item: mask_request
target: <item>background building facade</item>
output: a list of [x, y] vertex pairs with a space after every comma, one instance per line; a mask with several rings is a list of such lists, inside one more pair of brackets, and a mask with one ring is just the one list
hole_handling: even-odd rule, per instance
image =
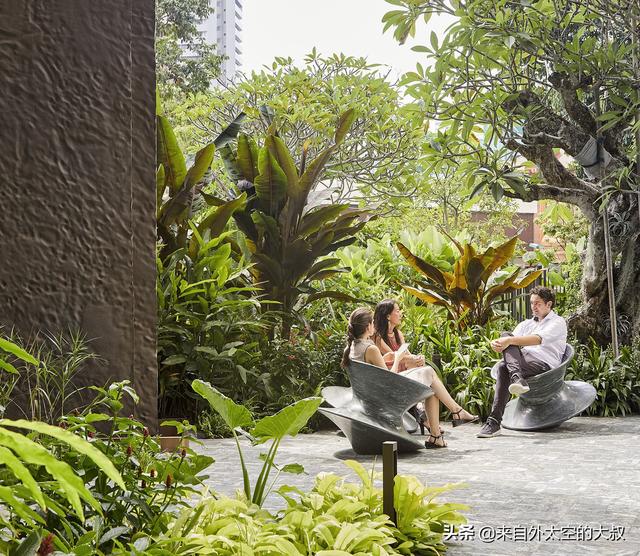
[[241, 58], [242, 52], [241, 46], [242, 42], [241, 36], [242, 28], [242, 0], [215, 0], [214, 11], [210, 18], [203, 22], [202, 27], [207, 42], [216, 44], [217, 54], [224, 56], [225, 58], [221, 65], [220, 80], [225, 85], [233, 81], [240, 70], [242, 62]]

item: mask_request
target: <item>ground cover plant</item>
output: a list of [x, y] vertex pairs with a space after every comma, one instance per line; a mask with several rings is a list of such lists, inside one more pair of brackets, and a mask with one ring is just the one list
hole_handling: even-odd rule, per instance
[[447, 548], [443, 541], [445, 525], [456, 527], [467, 522], [461, 512], [468, 509], [466, 505], [440, 502], [435, 498], [457, 486], [427, 487], [414, 477], [400, 475], [395, 478], [394, 499], [397, 512], [397, 526], [382, 511], [382, 490], [374, 483], [380, 478], [378, 473], [369, 472], [356, 461], [346, 461], [346, 465], [356, 473], [361, 482], [352, 484], [336, 474], [319, 474], [310, 492], [287, 486], [280, 487], [279, 493], [286, 501], [286, 509], [272, 513], [249, 504], [246, 500], [208, 497], [175, 521], [171, 534], [139, 542], [140, 554], [156, 555], [213, 553], [222, 555], [251, 554], [302, 556], [312, 555], [335, 556], [352, 554], [357, 556], [430, 555], [444, 553]]

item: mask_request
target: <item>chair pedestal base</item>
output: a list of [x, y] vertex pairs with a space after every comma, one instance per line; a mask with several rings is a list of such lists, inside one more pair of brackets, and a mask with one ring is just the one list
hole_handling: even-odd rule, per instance
[[502, 428], [523, 431], [534, 431], [552, 428], [581, 413], [592, 404], [596, 396], [595, 388], [590, 384], [579, 381], [566, 381], [554, 395], [543, 403], [532, 404], [522, 397], [510, 401], [506, 407], [502, 422]]

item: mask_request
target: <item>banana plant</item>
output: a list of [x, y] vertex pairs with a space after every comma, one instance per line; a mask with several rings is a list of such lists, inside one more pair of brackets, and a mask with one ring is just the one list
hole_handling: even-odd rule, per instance
[[[241, 113], [218, 137], [197, 152], [191, 165], [187, 168], [187, 160], [179, 146], [171, 125], [166, 117], [157, 115], [157, 154], [158, 158], [156, 178], [157, 206], [157, 229], [158, 239], [164, 244], [160, 254], [161, 259], [165, 260], [179, 249], [189, 247], [191, 256], [198, 245], [190, 232], [190, 220], [193, 216], [196, 200], [200, 198], [206, 202], [206, 194], [201, 190], [211, 182], [212, 174], [210, 170], [216, 148], [221, 148], [236, 138], [246, 114]], [[198, 228], [201, 237], [214, 238], [223, 231], [234, 210], [242, 206], [244, 199], [238, 198], [219, 206], [214, 206], [204, 217]]]
[[[269, 482], [270, 473], [274, 468], [278, 471], [297, 474], [305, 472], [300, 464], [290, 464], [280, 467], [274, 461], [282, 439], [286, 436], [296, 436], [314, 414], [322, 402], [324, 398], [313, 397], [300, 400], [284, 408], [276, 414], [264, 417], [255, 423], [248, 409], [225, 396], [208, 382], [197, 379], [192, 384], [193, 390], [209, 402], [212, 409], [217, 412], [232, 432], [237, 448], [243, 475], [244, 494], [248, 500], [261, 507], [274, 485], [277, 477]], [[252, 426], [249, 435], [256, 445], [271, 441], [268, 451], [262, 459], [263, 464], [255, 484], [252, 488], [243, 452], [240, 444], [237, 429]]]
[[398, 248], [411, 267], [420, 273], [425, 279], [417, 282], [418, 288], [406, 285], [402, 286], [405, 290], [424, 302], [444, 308], [451, 319], [462, 328], [472, 324], [484, 325], [494, 317], [493, 305], [498, 302], [500, 296], [524, 288], [532, 283], [542, 274], [542, 270], [518, 269], [510, 273], [499, 272], [514, 256], [518, 238], [514, 237], [498, 247], [490, 247], [480, 255], [471, 245], [453, 241], [461, 254], [454, 264], [452, 272], [444, 271], [415, 255], [402, 242], [397, 243]]
[[369, 209], [353, 207], [345, 203], [334, 203], [324, 191], [316, 188], [332, 155], [336, 152], [352, 125], [356, 115], [354, 110], [348, 110], [339, 118], [332, 144], [321, 150], [314, 160], [307, 162], [307, 147], [305, 146], [297, 164], [282, 138], [278, 136], [274, 124], [270, 125], [263, 146], [259, 148], [255, 139], [244, 134], [239, 134], [236, 148], [226, 147], [221, 152], [230, 178], [235, 182], [239, 192], [248, 195], [246, 204], [234, 211], [233, 215], [238, 227], [246, 237], [253, 264], [252, 271], [254, 283], [259, 284], [267, 299], [277, 302], [282, 313], [282, 335], [287, 339], [294, 319], [305, 305], [319, 299], [329, 297], [345, 300], [350, 297], [343, 293], [319, 288], [323, 280], [346, 269], [335, 268], [340, 260], [329, 256], [339, 248], [353, 243], [356, 239], [355, 235], [372, 216]]

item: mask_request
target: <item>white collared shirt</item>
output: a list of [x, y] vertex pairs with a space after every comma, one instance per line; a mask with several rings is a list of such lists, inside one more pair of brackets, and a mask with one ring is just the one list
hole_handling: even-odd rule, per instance
[[567, 338], [567, 326], [564, 318], [558, 315], [552, 309], [540, 322], [536, 317], [524, 321], [517, 325], [513, 332], [513, 336], [521, 336], [536, 335], [541, 338], [541, 344], [522, 347], [523, 352], [542, 362], [547, 363], [551, 369], [558, 367], [561, 363], [566, 348]]

